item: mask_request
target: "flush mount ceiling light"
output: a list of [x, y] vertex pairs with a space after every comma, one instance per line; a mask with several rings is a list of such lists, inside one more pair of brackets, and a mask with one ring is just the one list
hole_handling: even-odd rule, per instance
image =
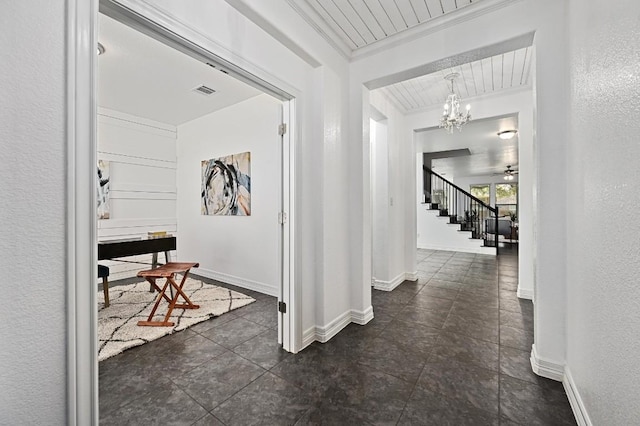
[[466, 112], [464, 113], [460, 111], [460, 98], [454, 91], [454, 81], [459, 75], [459, 73], [452, 73], [445, 76], [445, 80], [450, 81], [451, 87], [451, 91], [447, 98], [439, 126], [440, 128], [444, 128], [449, 133], [453, 133], [454, 127], [460, 131], [462, 126], [471, 120], [470, 109], [470, 105], [466, 105]]
[[500, 139], [507, 140], [511, 139], [517, 134], [517, 130], [505, 130], [497, 133]]
[[97, 54], [98, 56], [103, 54], [105, 51], [105, 50], [104, 46], [100, 43], [98, 43], [97, 48]]

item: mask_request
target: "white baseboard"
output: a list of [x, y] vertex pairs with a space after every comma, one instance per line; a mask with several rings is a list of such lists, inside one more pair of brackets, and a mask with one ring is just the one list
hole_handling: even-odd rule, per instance
[[351, 321], [359, 325], [365, 325], [374, 318], [374, 314], [373, 307], [369, 306], [368, 308], [362, 311], [351, 310]]
[[337, 317], [335, 319], [325, 326], [312, 326], [303, 332], [302, 347], [303, 349], [315, 341], [325, 343], [335, 336], [351, 322], [361, 325], [365, 325], [374, 318], [373, 306], [370, 306], [363, 311], [350, 310], [345, 312]]
[[279, 288], [263, 283], [231, 275], [202, 268], [196, 268], [191, 271], [191, 275], [202, 276], [207, 278], [216, 280], [250, 290], [276, 297], [279, 297]]
[[405, 280], [412, 281], [414, 281], [418, 280], [418, 271], [415, 271], [410, 273], [408, 272], [405, 273]]
[[590, 419], [571, 374], [569, 368], [565, 367], [563, 385], [572, 409], [577, 423], [580, 426], [592, 426], [593, 424]]
[[517, 297], [523, 299], [529, 300], [533, 300], [533, 290], [529, 289], [523, 289], [519, 287], [518, 286], [517, 293]]
[[391, 291], [401, 284], [405, 279], [405, 273], [401, 273], [389, 281], [384, 281], [375, 279], [373, 283], [373, 287], [378, 290], [387, 291]]
[[548, 360], [543, 359], [538, 356], [535, 344], [532, 347], [530, 360], [533, 372], [538, 375], [553, 380], [562, 382], [565, 374], [565, 365]]

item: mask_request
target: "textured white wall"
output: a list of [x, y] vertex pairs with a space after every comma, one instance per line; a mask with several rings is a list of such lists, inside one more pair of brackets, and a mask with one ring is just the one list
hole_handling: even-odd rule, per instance
[[372, 278], [376, 280], [389, 281], [393, 278], [389, 270], [389, 252], [390, 248], [389, 241], [389, 189], [388, 184], [389, 158], [387, 141], [388, 129], [387, 121], [372, 121], [370, 132], [371, 142], [371, 192], [372, 214]]
[[640, 418], [640, 367], [637, 360], [640, 349], [640, 242], [637, 217], [640, 206], [640, 167], [639, 120], [640, 98], [640, 3], [634, 0], [619, 1], [614, 4], [605, 0], [569, 1], [569, 22], [571, 94], [569, 105], [570, 119], [568, 215], [568, 367], [593, 425], [637, 425]]
[[65, 111], [65, 2], [34, 1], [30, 2], [3, 2], [0, 18], [0, 51], [2, 55], [0, 62], [0, 155], [4, 160], [0, 171], [0, 218], [3, 228], [0, 256], [4, 277], [2, 288], [3, 309], [1, 314], [0, 341], [3, 345], [0, 354], [0, 424], [66, 424], [66, 365], [65, 208], [66, 164]]
[[[280, 210], [280, 137], [277, 132], [281, 114], [281, 103], [270, 96], [263, 94], [178, 126], [178, 163], [177, 175], [178, 197], [177, 216], [180, 235], [178, 242], [178, 260], [200, 262], [200, 267], [192, 272], [273, 295], [279, 295], [279, 249], [280, 227], [277, 214]], [[248, 151], [251, 153], [251, 215], [246, 217], [201, 215], [201, 161]]]

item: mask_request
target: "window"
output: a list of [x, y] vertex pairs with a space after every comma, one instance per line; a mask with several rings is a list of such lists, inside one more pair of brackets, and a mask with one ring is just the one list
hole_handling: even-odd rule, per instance
[[501, 217], [510, 216], [517, 221], [518, 205], [518, 189], [517, 184], [496, 184], [496, 204], [498, 208], [498, 216]]
[[487, 185], [470, 185], [470, 194], [479, 199], [489, 206], [490, 202], [490, 185], [486, 184]]

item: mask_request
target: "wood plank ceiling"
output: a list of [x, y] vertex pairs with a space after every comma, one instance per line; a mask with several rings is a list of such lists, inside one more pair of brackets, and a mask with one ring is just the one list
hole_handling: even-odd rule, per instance
[[450, 90], [450, 83], [443, 78], [448, 74], [455, 72], [459, 74], [454, 83], [454, 91], [461, 97], [461, 104], [465, 106], [465, 99], [523, 86], [531, 86], [531, 67], [532, 47], [526, 47], [455, 67], [444, 69], [440, 71], [390, 85], [379, 89], [396, 104], [403, 113], [407, 113], [437, 105], [443, 105]]
[[311, 19], [319, 17], [333, 31], [335, 35], [353, 51], [357, 49], [371, 44], [408, 29], [456, 11], [473, 4], [481, 2], [483, 0], [303, 0], [317, 15]]

